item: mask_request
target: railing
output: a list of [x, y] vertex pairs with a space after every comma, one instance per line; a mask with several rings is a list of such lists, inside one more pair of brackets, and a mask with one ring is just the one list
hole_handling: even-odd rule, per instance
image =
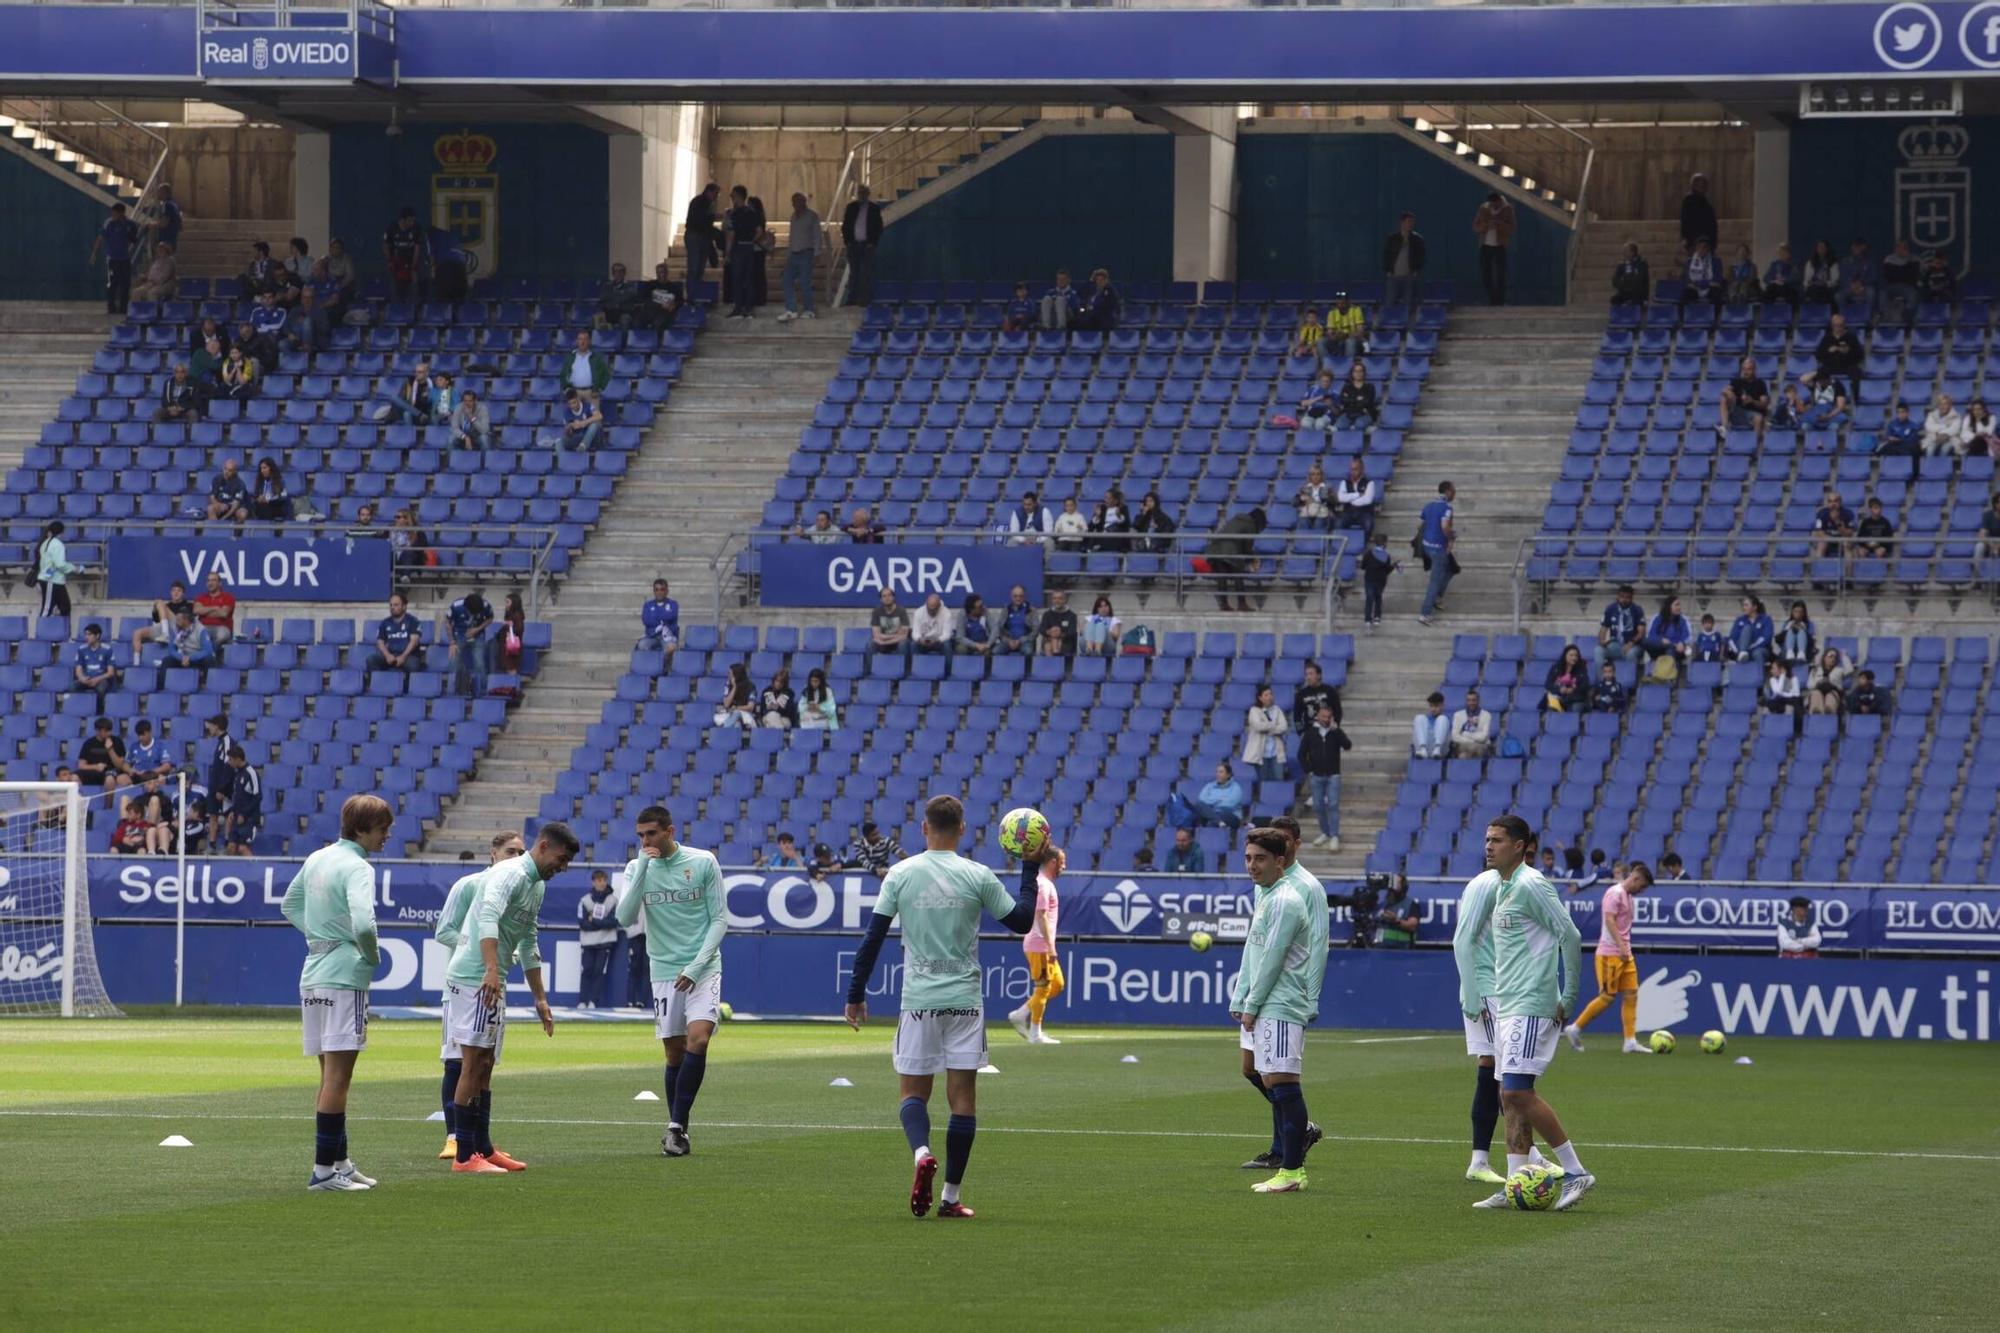
[[[1191, 594], [1210, 593], [1220, 598], [1263, 599], [1275, 593], [1307, 594], [1317, 600], [1325, 630], [1331, 632], [1355, 577], [1350, 549], [1358, 549], [1359, 529], [1326, 532], [1245, 534], [1253, 550], [1241, 569], [1195, 569], [1195, 560], [1239, 559], [1210, 554], [1210, 543], [1237, 537], [1237, 533], [1091, 534], [1070, 548], [1046, 541], [1045, 582], [1067, 588], [1082, 586], [1128, 588], [1143, 593], [1170, 591], [1177, 607], [1185, 607]], [[728, 534], [710, 560], [715, 625], [729, 624], [728, 611], [755, 601], [761, 578], [756, 553], [767, 546], [809, 540], [803, 533], [761, 530]], [[886, 530], [884, 541], [966, 546], [1022, 543], [1020, 535], [990, 530], [958, 528]], [[1116, 571], [1090, 570], [1087, 555], [1115, 556]], [[877, 547], [849, 542], [843, 533], [839, 548], [863, 557]], [[1080, 557], [1074, 565], [1064, 558]]]
[[169, 153], [165, 136], [99, 100], [42, 96], [0, 98], [0, 113], [35, 132], [34, 148], [69, 154], [104, 170], [79, 169], [80, 174], [99, 177], [97, 184], [111, 193], [131, 192], [148, 201], [159, 181]]
[[1769, 601], [1781, 598], [1819, 599], [1828, 610], [1845, 609], [1852, 601], [1871, 603], [1886, 596], [1984, 596], [1991, 607], [2000, 608], [2000, 545], [1984, 542], [1977, 532], [1917, 536], [1900, 532], [1890, 543], [1888, 556], [1862, 555], [1869, 539], [1787, 531], [1761, 534], [1537, 535], [1521, 540], [1512, 569], [1513, 629], [1520, 630], [1526, 615], [1545, 613], [1558, 585], [1570, 585], [1581, 599], [1626, 582], [1666, 593], [1683, 586], [1702, 596], [1724, 585]]

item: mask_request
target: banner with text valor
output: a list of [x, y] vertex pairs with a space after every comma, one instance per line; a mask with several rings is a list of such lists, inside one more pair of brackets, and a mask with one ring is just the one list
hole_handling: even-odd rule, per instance
[[168, 584], [177, 580], [198, 595], [209, 572], [218, 573], [226, 587], [240, 599], [300, 602], [382, 601], [391, 591], [392, 556], [388, 541], [345, 537], [225, 536], [208, 537], [111, 537], [107, 551], [110, 598], [148, 600], [165, 597]]

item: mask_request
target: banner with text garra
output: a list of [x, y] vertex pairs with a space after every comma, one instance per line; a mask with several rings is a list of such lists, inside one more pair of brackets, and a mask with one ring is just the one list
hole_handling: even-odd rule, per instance
[[878, 606], [882, 589], [889, 588], [907, 611], [935, 592], [947, 608], [960, 609], [969, 594], [979, 594], [991, 609], [1007, 604], [1012, 586], [1023, 586], [1030, 606], [1042, 602], [1043, 554], [1041, 544], [863, 544], [796, 541], [760, 547], [757, 552], [761, 603], [766, 606], [839, 607], [860, 608]]

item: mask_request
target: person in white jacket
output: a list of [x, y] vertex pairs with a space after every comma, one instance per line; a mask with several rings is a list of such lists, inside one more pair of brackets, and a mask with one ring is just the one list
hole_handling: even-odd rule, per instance
[[1088, 522], [1079, 510], [1076, 499], [1070, 496], [1062, 501], [1062, 512], [1054, 519], [1053, 530], [1057, 549], [1074, 551], [1082, 549], [1089, 530]]
[[1240, 757], [1242, 762], [1254, 768], [1262, 780], [1279, 781], [1285, 777], [1285, 739], [1290, 730], [1290, 723], [1283, 709], [1276, 705], [1273, 689], [1267, 685], [1260, 688], [1255, 703], [1248, 711], [1246, 721], [1246, 734]]
[[1799, 959], [1816, 957], [1822, 941], [1821, 933], [1812, 918], [1812, 903], [1806, 896], [1794, 896], [1789, 901], [1789, 914], [1781, 919], [1776, 929], [1778, 953], [1780, 958]]
[[1965, 416], [1956, 410], [1952, 399], [1948, 394], [1940, 393], [1932, 410], [1926, 415], [1923, 426], [1923, 451], [1928, 456], [1950, 455], [1955, 456], [1964, 454], [1969, 439]]

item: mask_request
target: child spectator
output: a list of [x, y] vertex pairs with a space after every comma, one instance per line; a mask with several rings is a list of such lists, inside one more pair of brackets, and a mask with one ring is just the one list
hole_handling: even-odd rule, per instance
[[261, 831], [263, 816], [261, 805], [261, 778], [257, 770], [249, 765], [246, 751], [239, 745], [234, 745], [229, 751], [227, 763], [232, 771], [231, 791], [226, 822], [226, 844], [229, 855], [252, 856], [252, 844]]
[[112, 851], [125, 855], [142, 855], [151, 851], [152, 829], [141, 819], [137, 802], [127, 798], [120, 803], [120, 818], [112, 833]]
[[107, 715], [95, 718], [92, 735], [83, 742], [75, 767], [78, 783], [85, 788], [100, 788], [112, 790], [131, 785], [134, 780], [122, 740], [116, 735], [114, 722]]
[[1602, 663], [1599, 679], [1591, 691], [1591, 708], [1593, 712], [1616, 714], [1624, 712], [1627, 701], [1627, 690], [1617, 679], [1616, 666], [1611, 662]]
[[1028, 298], [1028, 286], [1026, 282], [1018, 282], [1014, 284], [1012, 298], [1007, 304], [1003, 320], [1003, 330], [1009, 332], [1025, 332], [1034, 328], [1037, 316], [1037, 305]]
[[1333, 429], [1333, 413], [1338, 397], [1333, 371], [1323, 368], [1307, 389], [1299, 405], [1299, 418], [1301, 426], [1329, 432]]
[[[778, 836], [776, 849], [767, 856], [767, 867], [773, 869], [805, 869], [805, 863], [796, 842], [795, 836], [789, 832], [781, 832]], [[1025, 285], [1018, 285], [1021, 291], [1025, 291]]]
[[1322, 363], [1321, 343], [1327, 332], [1313, 306], [1308, 305], [1301, 308], [1291, 343], [1290, 353], [1294, 358]]
[[73, 677], [78, 689], [91, 691], [95, 695], [97, 709], [103, 710], [107, 694], [118, 687], [122, 674], [115, 664], [112, 650], [103, 640], [103, 630], [99, 624], [93, 623], [85, 627], [85, 642], [76, 650]]
[[1364, 591], [1364, 624], [1370, 633], [1380, 625], [1383, 615], [1383, 598], [1389, 576], [1400, 564], [1392, 557], [1386, 537], [1378, 530], [1370, 539], [1361, 559]]
[[163, 738], [155, 739], [154, 727], [150, 720], [140, 718], [135, 725], [135, 739], [126, 756], [136, 781], [146, 782], [164, 778], [172, 774], [176, 768], [170, 746]]
[[1729, 653], [1728, 641], [1717, 631], [1715, 617], [1706, 613], [1701, 617], [1700, 630], [1695, 639], [1691, 659], [1698, 662], [1725, 662]]

